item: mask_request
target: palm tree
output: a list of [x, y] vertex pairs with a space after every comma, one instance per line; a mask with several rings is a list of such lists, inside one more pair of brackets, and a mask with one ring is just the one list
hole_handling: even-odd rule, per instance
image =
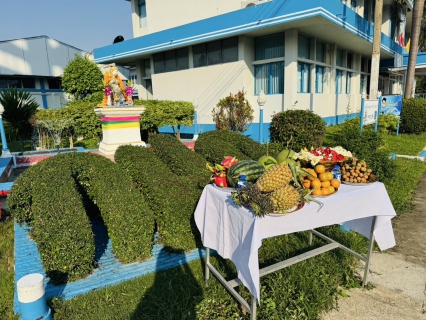
[[408, 63], [406, 83], [404, 97], [408, 99], [410, 98], [412, 93], [414, 84], [415, 70], [417, 55], [419, 47], [419, 42], [422, 23], [422, 19], [423, 15], [425, 0], [415, 0], [413, 9], [412, 20], [412, 30], [411, 40]]
[[25, 138], [30, 138], [32, 131], [32, 126], [29, 120], [36, 114], [39, 105], [31, 95], [30, 93], [22, 89], [18, 91], [15, 87], [8, 89], [4, 89], [0, 93], [0, 102], [4, 108], [4, 112], [2, 116], [5, 122], [5, 126], [10, 133], [18, 140], [20, 141], [22, 150], [24, 147], [23, 142]]

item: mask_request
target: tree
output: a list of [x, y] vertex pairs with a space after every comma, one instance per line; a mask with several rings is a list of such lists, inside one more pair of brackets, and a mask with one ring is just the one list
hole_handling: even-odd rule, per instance
[[67, 93], [73, 95], [75, 99], [81, 99], [96, 92], [103, 91], [104, 86], [103, 83], [103, 76], [98, 66], [86, 56], [82, 57], [76, 54], [74, 59], [69, 62], [65, 68], [62, 80], [62, 87]]
[[2, 116], [5, 123], [6, 130], [13, 135], [15, 139], [20, 140], [22, 151], [24, 147], [23, 142], [24, 139], [31, 137], [32, 131], [32, 126], [29, 120], [36, 114], [39, 105], [31, 95], [31, 94], [23, 89], [19, 91], [15, 88], [11, 88], [9, 89], [5, 89], [0, 92], [0, 102], [4, 108], [4, 112]]
[[408, 63], [405, 90], [404, 96], [407, 100], [410, 98], [412, 93], [414, 84], [415, 70], [417, 55], [419, 48], [419, 43], [421, 27], [425, 1], [423, 0], [415, 0], [413, 9], [412, 20], [412, 26], [411, 30], [412, 32]]

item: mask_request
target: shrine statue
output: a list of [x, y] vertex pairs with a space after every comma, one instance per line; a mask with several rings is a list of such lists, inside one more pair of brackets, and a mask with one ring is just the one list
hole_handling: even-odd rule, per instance
[[124, 105], [127, 99], [126, 89], [118, 73], [118, 67], [111, 67], [109, 70], [105, 71], [104, 78], [105, 90], [104, 88], [105, 93], [103, 102], [100, 106], [120, 105]]

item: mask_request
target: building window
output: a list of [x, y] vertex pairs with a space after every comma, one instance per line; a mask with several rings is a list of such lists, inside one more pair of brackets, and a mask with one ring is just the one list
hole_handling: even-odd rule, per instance
[[205, 44], [197, 45], [192, 47], [193, 55], [194, 68], [225, 63], [230, 62], [238, 61], [238, 37], [226, 39], [220, 41], [216, 41]]
[[347, 60], [346, 64], [348, 69], [353, 69], [353, 54], [348, 52], [347, 55]]
[[0, 76], [0, 88], [9, 88], [14, 87], [20, 89], [20, 88], [31, 89], [35, 89], [35, 78], [26, 78], [16, 77]]
[[346, 72], [346, 94], [350, 94], [351, 92], [351, 85], [352, 73], [350, 72]]
[[298, 79], [297, 92], [300, 93], [308, 93], [311, 91], [309, 90], [310, 84], [310, 64], [302, 63], [303, 62], [298, 62]]
[[367, 92], [366, 87], [366, 75], [363, 75], [363, 73], [360, 77], [360, 92], [358, 93], [362, 94]]
[[298, 37], [298, 57], [306, 59], [310, 59], [310, 39], [304, 36], [300, 35]]
[[325, 63], [325, 46], [324, 44], [320, 42], [316, 42], [316, 61]]
[[341, 70], [336, 70], [336, 94], [341, 94], [342, 92], [342, 81], [343, 71]]
[[260, 65], [255, 65], [255, 95], [259, 94], [262, 89], [265, 94], [284, 94], [284, 61], [279, 61], [281, 62], [277, 62]]
[[184, 48], [180, 49], [174, 50], [153, 55], [154, 65], [154, 71], [156, 74], [160, 73], [177, 71], [182, 70], [188, 69], [189, 65], [188, 48]]
[[342, 67], [343, 67], [343, 50], [339, 49], [337, 49], [336, 54], [336, 65]]
[[351, 0], [351, 8], [355, 11], [356, 11], [357, 5], [357, 1], [355, 0]]
[[147, 78], [151, 77], [151, 68], [150, 59], [146, 59], [143, 61], [144, 69], [144, 77], [149, 77]]
[[321, 66], [316, 66], [316, 75], [315, 82], [316, 80], [315, 87], [316, 87], [315, 90], [316, 93], [323, 93], [324, 91], [324, 82], [325, 68]]
[[48, 86], [49, 89], [61, 89], [61, 78], [47, 78]]
[[146, 27], [147, 25], [146, 7], [146, 0], [138, 0], [138, 12], [140, 23], [140, 28]]
[[148, 99], [148, 93], [152, 95], [153, 94], [152, 81], [151, 79], [146, 79], [145, 81], [145, 85], [147, 96], [147, 101]]
[[257, 38], [255, 38], [255, 60], [261, 60], [277, 58], [284, 57], [285, 41], [284, 32], [279, 34], [275, 34]]

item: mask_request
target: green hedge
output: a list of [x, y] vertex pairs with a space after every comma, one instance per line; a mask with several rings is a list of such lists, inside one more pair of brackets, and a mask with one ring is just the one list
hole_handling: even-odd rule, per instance
[[63, 283], [85, 277], [93, 270], [93, 261], [95, 254], [95, 244], [89, 220], [82, 202], [82, 198], [77, 190], [70, 166], [66, 164], [63, 158], [59, 156], [41, 162], [20, 175], [13, 186], [7, 200], [12, 214], [18, 222], [26, 221], [31, 228], [31, 236], [37, 244], [45, 272], [53, 283]]
[[200, 155], [189, 149], [176, 138], [166, 134], [156, 134], [150, 136], [150, 144], [155, 155], [165, 163], [173, 173], [179, 176], [183, 176], [193, 180], [196, 184], [200, 183], [203, 187], [209, 183], [211, 172], [206, 169], [206, 160]]
[[77, 153], [56, 156], [45, 160], [27, 170], [16, 180], [8, 198], [8, 204], [12, 213], [18, 222], [27, 222], [32, 229], [31, 234], [37, 244], [45, 271], [54, 283], [61, 283], [84, 277], [93, 270], [95, 251], [94, 240], [88, 215], [82, 199], [87, 196], [97, 206], [106, 225], [112, 242], [114, 252], [122, 262], [131, 262], [143, 260], [150, 257], [154, 225], [152, 212], [129, 176], [114, 163], [100, 155]]
[[127, 145], [128, 146], [120, 146], [115, 153], [115, 162], [131, 175], [151, 207], [155, 214], [161, 240], [166, 250], [182, 252], [191, 250], [201, 245], [199, 232], [192, 216], [202, 191], [202, 189], [198, 187], [186, 177], [182, 176], [178, 176], [171, 171], [168, 165], [158, 158], [150, 148], [139, 147]]
[[218, 130], [215, 131], [211, 131], [200, 134], [195, 143], [194, 150], [209, 162], [213, 164], [217, 163], [221, 163], [225, 156], [233, 156], [240, 160], [248, 160], [252, 158], [241, 152], [231, 141], [227, 141], [220, 138], [218, 134]]
[[416, 98], [412, 98], [410, 99], [404, 99], [402, 109], [400, 123], [400, 133], [410, 133], [418, 134], [426, 132], [426, 99]]
[[320, 116], [308, 110], [287, 110], [276, 114], [272, 118], [271, 123], [269, 128], [271, 141], [276, 142], [283, 143], [284, 145], [288, 144], [288, 147], [298, 152], [301, 148], [321, 147], [326, 129], [326, 124]]
[[211, 131], [200, 134], [196, 142], [194, 150], [212, 163], [219, 163], [223, 160], [224, 156], [235, 156], [240, 160], [246, 160], [248, 159], [257, 160], [262, 156], [267, 154], [274, 156], [284, 149], [283, 144], [278, 142], [262, 144], [238, 132], [226, 130], [214, 130], [216, 131]]

